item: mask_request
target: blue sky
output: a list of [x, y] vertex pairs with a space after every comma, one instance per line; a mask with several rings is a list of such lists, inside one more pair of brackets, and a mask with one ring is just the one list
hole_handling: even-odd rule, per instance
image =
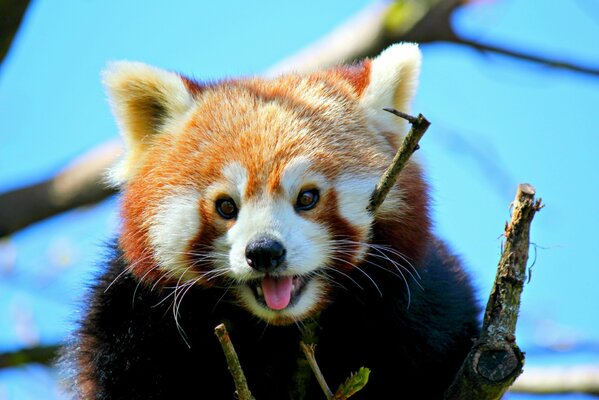
[[[599, 234], [599, 158], [596, 154], [599, 142], [599, 79], [477, 52], [447, 44], [423, 45], [424, 60], [420, 91], [414, 107], [432, 122], [418, 155], [426, 167], [433, 191], [435, 228], [467, 262], [483, 300], [488, 296], [500, 250], [502, 227], [509, 214], [508, 206], [520, 181], [534, 184], [547, 206], [535, 219], [531, 237], [537, 248], [531, 283], [525, 287], [517, 340], [528, 353], [528, 365], [599, 363], [599, 290]], [[182, 72], [203, 80], [258, 73], [318, 38], [365, 6], [368, 1], [241, 2], [147, 1], [143, 2], [71, 1], [54, 2], [38, 0], [32, 4], [11, 52], [0, 70], [0, 190], [6, 190], [47, 177], [81, 153], [117, 135], [100, 81], [100, 72], [110, 60], [133, 59]], [[27, 229], [0, 244], [0, 351], [39, 341], [51, 343], [67, 336], [78, 313], [77, 303], [101, 260], [101, 247], [117, 230], [118, 222], [115, 199], [98, 206], [74, 211]], [[468, 37], [599, 67], [599, 7], [594, 0], [548, 0], [544, 3], [500, 0], [463, 8], [453, 19], [458, 31]], [[0, 372], [0, 399], [54, 398], [55, 377], [45, 369], [36, 367]]]

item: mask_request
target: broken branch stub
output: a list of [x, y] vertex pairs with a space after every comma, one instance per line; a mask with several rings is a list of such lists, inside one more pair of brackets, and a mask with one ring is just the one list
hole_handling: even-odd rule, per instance
[[525, 280], [530, 240], [530, 226], [535, 213], [543, 207], [540, 199], [535, 200], [535, 190], [530, 184], [520, 184], [513, 205], [511, 220], [505, 227], [505, 245], [498, 265], [496, 278], [485, 311], [480, 338], [476, 341], [451, 385], [445, 393], [445, 400], [472, 399], [484, 400], [499, 399], [521, 373], [524, 363], [524, 355], [515, 342], [515, 329], [520, 306], [520, 298]]

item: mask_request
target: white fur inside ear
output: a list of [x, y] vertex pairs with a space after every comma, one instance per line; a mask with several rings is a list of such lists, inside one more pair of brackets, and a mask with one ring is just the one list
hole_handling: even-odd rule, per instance
[[110, 63], [107, 69], [103, 72], [102, 76], [116, 114], [120, 124], [127, 123], [129, 118], [138, 115], [128, 115], [132, 112], [143, 114], [154, 111], [146, 109], [136, 109], [136, 105], [140, 105], [149, 99], [155, 100], [156, 104], [164, 107], [163, 116], [168, 120], [175, 119], [185, 114], [194, 105], [194, 98], [185, 85], [180, 75], [139, 62], [119, 61]]
[[388, 132], [400, 134], [404, 134], [406, 122], [399, 118], [383, 110], [383, 108], [395, 108], [406, 113], [410, 113], [410, 104], [416, 92], [421, 62], [421, 53], [417, 44], [409, 43], [401, 43], [390, 46], [371, 62], [370, 81], [362, 96], [361, 103], [366, 113], [368, 119], [374, 129], [380, 132]]
[[124, 158], [108, 173], [109, 182], [117, 186], [128, 180], [148, 145], [151, 141], [151, 136], [170, 131], [183, 120], [195, 103], [194, 98], [187, 88], [182, 78], [178, 74], [137, 62], [120, 61], [111, 63], [103, 73], [103, 81], [106, 87], [115, 116], [125, 143], [126, 152]]

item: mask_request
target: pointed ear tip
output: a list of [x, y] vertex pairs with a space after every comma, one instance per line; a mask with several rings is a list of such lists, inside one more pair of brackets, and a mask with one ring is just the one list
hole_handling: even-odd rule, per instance
[[134, 63], [127, 61], [121, 60], [116, 61], [109, 61], [106, 66], [101, 72], [101, 76], [103, 84], [108, 87], [115, 86], [119, 80], [121, 80], [122, 76], [127, 74], [132, 68]]
[[422, 56], [422, 54], [417, 43], [403, 42], [401, 43], [394, 44], [388, 47], [377, 57], [374, 59], [381, 59], [398, 64], [410, 64], [416, 67], [420, 67]]
[[150, 72], [155, 70], [156, 68], [141, 62], [121, 60], [109, 61], [105, 69], [101, 73], [102, 81], [106, 87], [113, 87], [124, 81], [128, 81], [131, 77], [143, 75], [144, 72]]

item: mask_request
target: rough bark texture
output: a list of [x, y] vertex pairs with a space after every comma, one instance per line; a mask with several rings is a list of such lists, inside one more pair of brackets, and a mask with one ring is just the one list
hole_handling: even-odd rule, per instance
[[236, 352], [224, 324], [220, 324], [215, 329], [215, 333], [222, 347], [227, 363], [228, 368], [234, 381], [236, 389], [236, 395], [239, 400], [255, 400], [250, 391]]
[[526, 267], [528, 256], [530, 225], [536, 212], [542, 208], [541, 201], [534, 199], [535, 191], [531, 185], [520, 184], [513, 205], [512, 219], [505, 229], [505, 246], [498, 267], [496, 278], [486, 308], [481, 335], [472, 348], [454, 381], [446, 393], [445, 400], [468, 399], [499, 399], [523, 370], [524, 356], [515, 342], [515, 330], [520, 304], [520, 297], [526, 277]]

